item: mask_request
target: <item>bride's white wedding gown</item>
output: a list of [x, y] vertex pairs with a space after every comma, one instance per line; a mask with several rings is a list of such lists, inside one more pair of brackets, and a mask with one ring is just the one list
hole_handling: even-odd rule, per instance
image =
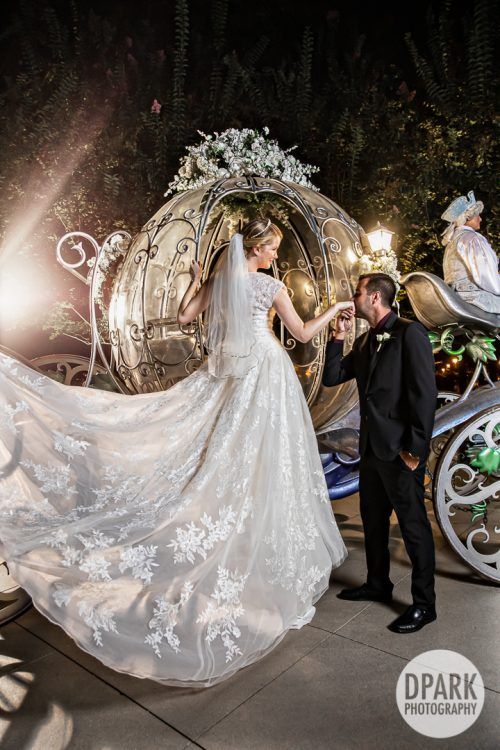
[[0, 549], [14, 577], [30, 594], [40, 612], [63, 628], [85, 650], [118, 671], [172, 685], [209, 686], [260, 658], [278, 644], [289, 628], [299, 628], [313, 618], [315, 601], [327, 590], [331, 570], [347, 555], [333, 516], [308, 408], [289, 356], [269, 328], [269, 311], [282, 283], [258, 272], [249, 275], [258, 363], [242, 378], [216, 379], [204, 366], [166, 392], [129, 396], [61, 385], [0, 353]]

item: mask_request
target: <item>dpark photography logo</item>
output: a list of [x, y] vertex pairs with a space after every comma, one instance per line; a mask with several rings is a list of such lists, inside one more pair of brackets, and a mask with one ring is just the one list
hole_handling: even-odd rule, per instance
[[398, 680], [396, 691], [397, 705], [402, 716], [413, 729], [423, 735], [435, 738], [446, 738], [456, 736], [471, 727], [480, 715], [484, 702], [484, 685], [480, 673], [472, 662], [457, 652], [446, 650], [434, 650], [423, 653], [411, 660], [403, 670]]

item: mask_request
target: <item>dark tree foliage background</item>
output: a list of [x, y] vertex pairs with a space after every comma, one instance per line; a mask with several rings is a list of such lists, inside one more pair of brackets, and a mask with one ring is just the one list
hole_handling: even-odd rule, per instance
[[[186, 146], [199, 140], [197, 130], [219, 132], [229, 127], [268, 127], [283, 148], [298, 144], [296, 156], [321, 168], [315, 184], [367, 228], [378, 218], [398, 232], [401, 269], [422, 268], [441, 274], [440, 215], [452, 198], [473, 189], [486, 206], [484, 229], [493, 245], [499, 240], [498, 214], [495, 205], [498, 68], [494, 59], [494, 36], [498, 23], [496, 0], [441, 0], [426, 7], [417, 3], [399, 17], [391, 4], [365, 11], [355, 3], [314, 2], [298, 5], [260, 0], [244, 5], [234, 0], [188, 0], [90, 3], [76, 0], [20, 0], [4, 7], [1, 64], [0, 148], [3, 164], [0, 180], [0, 230], [4, 245], [42, 262], [53, 257], [56, 238], [66, 231], [82, 229], [101, 239], [113, 228], [125, 227], [134, 233], [164, 201], [163, 195]], [[155, 98], [163, 105], [160, 114], [150, 111]]]

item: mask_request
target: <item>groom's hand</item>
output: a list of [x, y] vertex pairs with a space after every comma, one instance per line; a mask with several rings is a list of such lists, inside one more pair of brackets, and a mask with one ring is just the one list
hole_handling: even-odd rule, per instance
[[335, 321], [335, 327], [334, 329], [333, 338], [340, 340], [344, 339], [345, 335], [350, 329], [352, 324], [349, 316], [345, 315], [345, 317], [342, 312], [337, 317]]
[[408, 468], [413, 471], [417, 468], [420, 462], [420, 457], [414, 456], [409, 452], [405, 450], [401, 450], [399, 454], [401, 458]]

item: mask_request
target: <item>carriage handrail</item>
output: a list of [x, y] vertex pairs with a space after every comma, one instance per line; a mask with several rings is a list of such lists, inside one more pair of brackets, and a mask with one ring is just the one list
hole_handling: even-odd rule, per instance
[[440, 408], [436, 414], [433, 433], [433, 437], [440, 435], [457, 426], [466, 422], [480, 412], [494, 406], [500, 406], [500, 382], [496, 382], [493, 386], [488, 385], [478, 388], [471, 393], [466, 400], [459, 402], [452, 402]]

